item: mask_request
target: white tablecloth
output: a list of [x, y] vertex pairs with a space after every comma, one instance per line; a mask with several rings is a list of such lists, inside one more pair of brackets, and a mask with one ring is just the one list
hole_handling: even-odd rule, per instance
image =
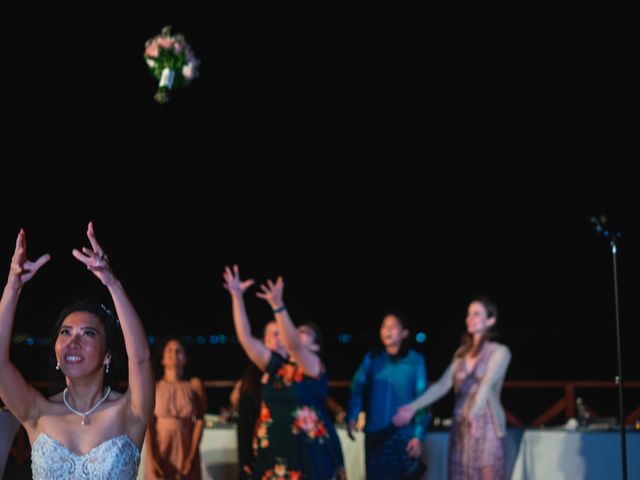
[[[562, 430], [540, 429], [542, 430], [526, 430], [523, 436], [511, 480], [614, 480], [622, 478], [621, 442], [619, 431], [595, 431], [569, 432]], [[633, 480], [640, 480], [640, 432], [626, 431], [628, 479]]]
[[14, 416], [7, 410], [0, 410], [0, 478], [3, 478], [7, 458], [16, 433], [20, 425]]
[[[509, 472], [513, 471], [511, 480], [593, 480], [621, 478], [619, 432], [569, 432], [553, 430], [533, 430], [509, 429], [507, 437], [507, 464]], [[234, 480], [238, 479], [236, 436], [235, 427], [205, 428], [201, 445], [203, 479]], [[424, 445], [424, 458], [428, 468], [425, 480], [446, 480], [449, 431], [430, 431]], [[337, 431], [342, 446], [346, 469], [349, 480], [365, 480], [364, 433], [357, 434], [355, 443], [348, 438], [344, 429], [338, 427]], [[627, 441], [630, 480], [640, 480], [640, 432], [628, 432]], [[142, 466], [138, 478], [142, 479]]]

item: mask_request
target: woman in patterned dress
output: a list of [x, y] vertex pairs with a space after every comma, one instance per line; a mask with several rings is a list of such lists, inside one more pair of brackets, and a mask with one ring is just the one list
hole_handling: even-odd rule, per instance
[[466, 319], [467, 331], [449, 366], [440, 379], [429, 387], [425, 393], [412, 402], [399, 408], [394, 420], [395, 425], [403, 425], [409, 422], [416, 412], [440, 399], [453, 387], [456, 395], [449, 449], [448, 476], [449, 480], [495, 480], [506, 479], [506, 417], [500, 402], [501, 387], [511, 358], [510, 350], [504, 345], [489, 340], [489, 331], [496, 323], [497, 307], [485, 297], [479, 295], [470, 302]]

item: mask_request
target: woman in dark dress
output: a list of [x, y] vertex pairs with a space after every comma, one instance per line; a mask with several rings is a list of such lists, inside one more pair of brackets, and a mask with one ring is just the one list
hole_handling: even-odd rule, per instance
[[269, 303], [276, 319], [287, 354], [286, 356], [271, 351], [258, 339], [251, 334], [243, 297], [244, 293], [254, 282], [250, 280], [240, 281], [238, 268], [234, 265], [233, 270], [227, 267], [224, 273], [225, 286], [232, 296], [234, 324], [240, 342], [250, 359], [264, 372], [261, 409], [256, 429], [255, 442], [257, 450], [256, 466], [253, 472], [253, 479], [303, 479], [324, 480], [345, 478], [344, 464], [339, 440], [325, 407], [328, 386], [327, 375], [318, 354], [320, 343], [319, 331], [313, 324], [304, 324], [295, 329], [283, 301], [284, 282], [279, 277], [275, 283], [269, 280], [257, 295]]

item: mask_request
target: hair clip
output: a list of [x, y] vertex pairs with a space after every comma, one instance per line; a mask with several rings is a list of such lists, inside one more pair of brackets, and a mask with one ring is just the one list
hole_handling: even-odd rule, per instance
[[110, 309], [105, 305], [101, 303], [100, 307], [107, 316], [115, 325], [119, 327], [120, 325], [119, 319], [117, 317], [113, 312], [111, 309]]

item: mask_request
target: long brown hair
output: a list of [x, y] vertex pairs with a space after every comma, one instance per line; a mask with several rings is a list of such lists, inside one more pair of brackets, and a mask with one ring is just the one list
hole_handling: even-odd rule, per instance
[[[492, 330], [495, 323], [482, 334], [481, 338], [477, 345], [473, 346], [473, 336], [465, 330], [461, 338], [461, 343], [455, 354], [455, 358], [462, 358], [470, 352], [472, 357], [476, 357], [481, 350], [485, 342], [493, 337], [493, 334]], [[498, 310], [496, 304], [483, 295], [475, 295], [468, 304], [476, 302], [482, 304], [485, 309], [488, 318], [494, 317], [497, 321]]]

